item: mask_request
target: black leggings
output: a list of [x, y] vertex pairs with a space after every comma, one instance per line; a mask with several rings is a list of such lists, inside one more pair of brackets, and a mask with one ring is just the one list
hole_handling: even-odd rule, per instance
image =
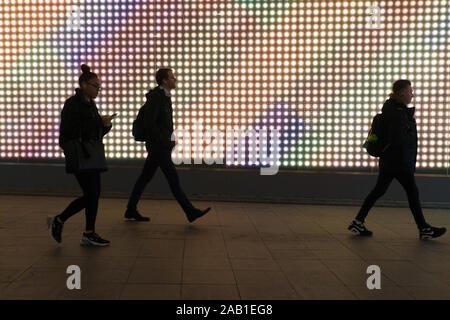
[[76, 199], [57, 217], [63, 222], [67, 221], [70, 217], [85, 209], [86, 223], [86, 231], [95, 231], [95, 224], [98, 208], [98, 204], [100, 193], [100, 172], [86, 172], [82, 173], [75, 174], [76, 178], [83, 191], [83, 196]]
[[384, 195], [393, 179], [397, 179], [407, 193], [409, 206], [413, 215], [418, 228], [421, 229], [428, 226], [423, 215], [419, 198], [419, 192], [416, 183], [415, 184], [414, 172], [406, 171], [397, 171], [397, 172], [385, 170], [380, 170], [377, 182], [373, 190], [369, 194], [365, 200], [356, 218], [363, 223], [370, 209], [381, 196]]

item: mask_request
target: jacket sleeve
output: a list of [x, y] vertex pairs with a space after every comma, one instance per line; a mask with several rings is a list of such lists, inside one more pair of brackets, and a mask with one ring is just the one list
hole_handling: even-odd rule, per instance
[[98, 116], [98, 121], [101, 131], [101, 133], [102, 137], [106, 135], [111, 129], [112, 128], [112, 124], [109, 126], [104, 126], [103, 123], [102, 119], [99, 113], [97, 106], [95, 104], [95, 111], [97, 118]]
[[64, 105], [63, 109], [61, 113], [60, 134], [59, 140], [61, 148], [64, 142], [69, 140], [81, 138], [81, 117], [77, 104], [72, 100], [67, 100]]
[[104, 136], [111, 130], [112, 126], [112, 125], [108, 126], [103, 126], [103, 127], [102, 131], [103, 129], [102, 135]]
[[160, 113], [161, 102], [157, 95], [153, 95], [147, 100], [146, 104], [147, 104], [144, 115], [145, 123], [145, 127], [150, 129], [146, 134], [148, 140], [156, 142], [161, 142], [161, 136], [160, 127], [157, 120]]

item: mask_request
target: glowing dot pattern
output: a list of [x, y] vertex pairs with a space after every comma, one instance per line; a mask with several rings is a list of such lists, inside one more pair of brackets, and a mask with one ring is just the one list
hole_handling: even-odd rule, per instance
[[[113, 129], [104, 139], [109, 159], [142, 159], [146, 154], [143, 145], [134, 141], [130, 129], [138, 108], [144, 103], [146, 91], [154, 86], [154, 72], [160, 67], [174, 68], [178, 88], [172, 92], [175, 129], [184, 129], [195, 140], [194, 134], [198, 124], [202, 131], [214, 129], [226, 134], [227, 130], [256, 131], [278, 129], [281, 135], [279, 164], [284, 168], [315, 169], [371, 170], [377, 166], [377, 160], [368, 156], [361, 147], [373, 116], [380, 111], [393, 81], [404, 77], [412, 81], [415, 96], [413, 100], [419, 132], [418, 171], [434, 171], [446, 173], [449, 167], [450, 137], [449, 119], [450, 97], [450, 1], [380, 1], [380, 29], [369, 25], [371, 1], [364, 1], [158, 0], [98, 0], [49, 1], [3, 0], [0, 5], [0, 160], [60, 160], [63, 156], [58, 145], [59, 116], [63, 103], [77, 85], [80, 63], [88, 63], [100, 77], [103, 89], [96, 101], [102, 114], [118, 113]], [[236, 147], [233, 151], [234, 157], [223, 165], [250, 167], [261, 165], [259, 158], [249, 157], [248, 151]], [[189, 151], [193, 159], [202, 155], [208, 147], [204, 140]], [[226, 158], [225, 144], [212, 146], [211, 153]], [[175, 157], [182, 158], [184, 145]], [[240, 153], [245, 153], [243, 162], [238, 160]]]

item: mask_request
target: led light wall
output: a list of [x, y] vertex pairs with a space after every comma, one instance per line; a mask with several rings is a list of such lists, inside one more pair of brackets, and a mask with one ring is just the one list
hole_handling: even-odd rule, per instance
[[[446, 172], [449, 166], [450, 139], [450, 1], [355, 1], [165, 0], [81, 0], [77, 1], [33, 0], [2, 0], [0, 4], [0, 158], [5, 161], [54, 160], [63, 156], [58, 146], [59, 115], [64, 102], [77, 86], [80, 64], [87, 63], [100, 76], [102, 87], [97, 103], [101, 114], [118, 113], [113, 129], [105, 138], [108, 159], [140, 159], [146, 155], [143, 145], [131, 137], [131, 124], [149, 89], [155, 86], [154, 74], [158, 67], [172, 67], [177, 79], [177, 89], [172, 92], [175, 129], [182, 130], [192, 145], [180, 147], [174, 157], [202, 158], [207, 150], [210, 157], [223, 158], [223, 166], [259, 166], [262, 162], [259, 156], [253, 158], [242, 148], [233, 148], [233, 156], [227, 159], [227, 131], [235, 130], [234, 140], [241, 139], [237, 131], [258, 133], [278, 129], [281, 135], [279, 165], [284, 168], [366, 170], [376, 167], [377, 160], [367, 155], [361, 146], [368, 132], [372, 117], [380, 111], [394, 80], [405, 78], [412, 81], [415, 96], [413, 100], [419, 132], [418, 170]], [[209, 147], [211, 130], [219, 133], [217, 143]]]

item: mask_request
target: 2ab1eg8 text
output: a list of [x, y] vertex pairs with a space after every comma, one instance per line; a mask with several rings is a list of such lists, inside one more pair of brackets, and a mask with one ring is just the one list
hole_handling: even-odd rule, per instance
[[223, 315], [268, 315], [272, 314], [272, 305], [228, 305], [230, 306], [225, 305], [221, 305], [221, 309], [220, 314]]

